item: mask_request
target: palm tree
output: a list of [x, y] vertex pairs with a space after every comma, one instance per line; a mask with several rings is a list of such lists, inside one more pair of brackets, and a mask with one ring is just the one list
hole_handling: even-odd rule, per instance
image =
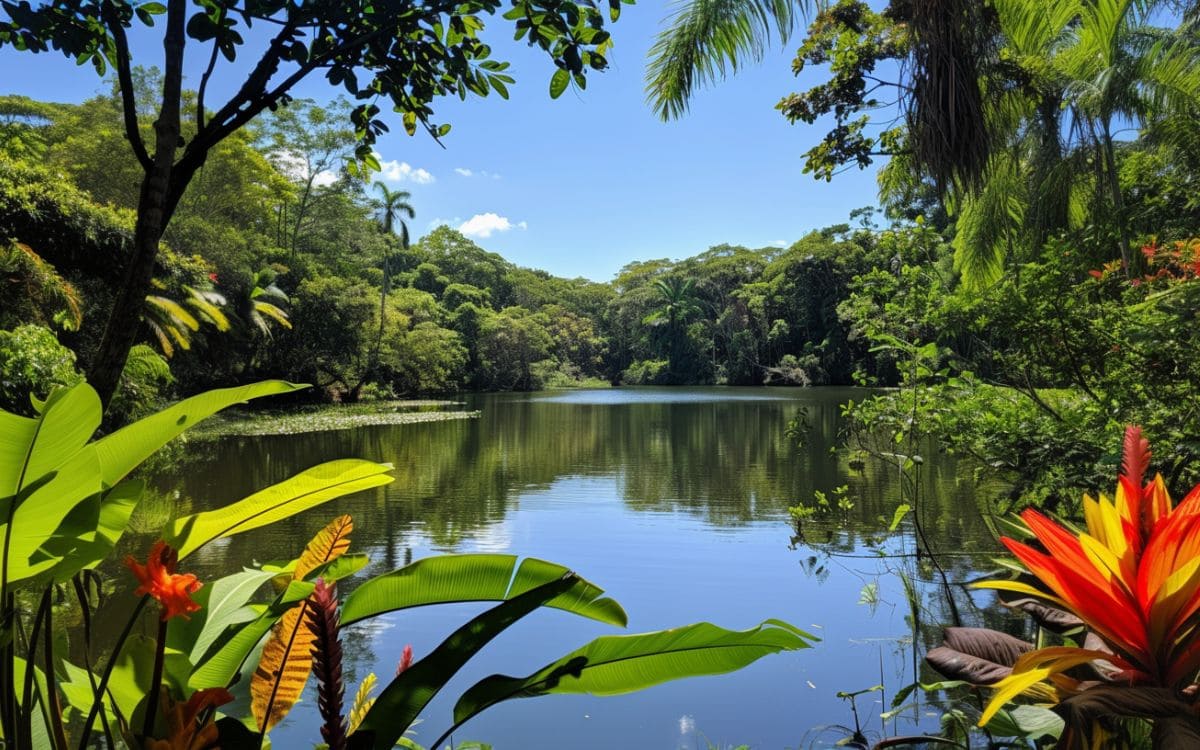
[[[889, 6], [890, 16], [909, 31], [909, 64], [903, 67], [907, 77], [900, 89], [907, 92], [906, 113], [909, 146], [915, 165], [932, 177], [940, 190], [957, 185], [977, 185], [991, 156], [991, 138], [985, 122], [981, 73], [988, 63], [993, 30], [984, 1], [975, 0], [914, 0]], [[784, 45], [794, 30], [796, 19], [815, 8], [825, 12], [831, 5], [825, 0], [682, 0], [650, 50], [646, 78], [647, 96], [652, 109], [665, 121], [683, 116], [696, 89], [719, 81], [748, 60], [761, 59], [775, 37]]]
[[694, 280], [690, 278], [685, 279], [677, 276], [669, 276], [655, 280], [654, 289], [658, 299], [658, 308], [645, 317], [643, 322], [652, 325], [665, 325], [667, 330], [668, 360], [668, 369], [673, 381], [678, 379], [683, 350], [683, 343], [686, 337], [686, 325], [690, 319], [702, 312], [702, 307], [697, 295]]
[[[384, 182], [377, 181], [373, 184], [380, 196], [376, 203], [381, 230], [389, 237], [384, 246], [383, 277], [381, 292], [379, 330], [376, 348], [377, 353], [383, 339], [386, 304], [390, 283], [390, 241], [392, 236], [398, 234], [402, 249], [407, 250], [410, 244], [410, 236], [408, 227], [404, 219], [405, 215], [410, 220], [415, 219], [415, 211], [409, 202], [412, 194], [407, 191], [390, 189]], [[398, 223], [400, 232], [395, 232]]]
[[176, 347], [186, 350], [190, 350], [192, 334], [198, 331], [202, 323], [209, 324], [221, 332], [230, 331], [230, 321], [221, 309], [226, 303], [225, 297], [214, 290], [204, 290], [182, 285], [183, 303], [166, 296], [166, 285], [154, 278], [151, 285], [162, 293], [146, 295], [143, 315], [144, 320], [156, 339], [164, 356], [171, 359]]
[[1083, 220], [1088, 189], [1094, 191], [1092, 216], [1110, 216], [1118, 231], [1118, 253], [1128, 269], [1132, 256], [1115, 154], [1113, 124], [1119, 122], [1145, 127], [1173, 118], [1191, 121], [1200, 103], [1200, 77], [1195, 72], [1196, 45], [1182, 36], [1148, 25], [1153, 3], [1135, 3], [1128, 0], [1058, 0], [1051, 5], [1031, 0], [993, 0], [1003, 40], [1003, 54], [1023, 81], [992, 105], [990, 126], [1003, 149], [997, 149], [983, 187], [958, 201], [955, 262], [968, 285], [981, 286], [996, 280], [1016, 249], [1037, 249], [1056, 231]]

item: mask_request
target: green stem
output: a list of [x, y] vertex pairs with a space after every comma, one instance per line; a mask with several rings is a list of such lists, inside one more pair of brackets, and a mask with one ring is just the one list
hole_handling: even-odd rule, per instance
[[[51, 605], [51, 591], [48, 586], [44, 591], [32, 626], [28, 638], [26, 649], [26, 670], [21, 703], [25, 708], [19, 712], [22, 725], [28, 721], [31, 727], [34, 703], [35, 673], [34, 663], [43, 621]], [[16, 744], [21, 745], [20, 739]]]
[[164, 667], [168, 620], [164, 617], [160, 617], [156, 645], [155, 657], [149, 690], [142, 735], [144, 741], [152, 736], [158, 711], [159, 696]]
[[107, 685], [122, 649], [150, 595], [144, 595], [139, 601], [118, 638], [108, 662], [103, 673], [91, 707], [83, 726], [78, 746], [79, 750], [87, 750], [89, 742], [91, 730], [98, 712], [102, 707]]
[[50, 728], [53, 735], [55, 750], [67, 750], [68, 742], [62, 720], [62, 706], [56, 688], [56, 678], [53, 639], [53, 609], [52, 605], [46, 610], [43, 652], [47, 684], [44, 702], [47, 710]]

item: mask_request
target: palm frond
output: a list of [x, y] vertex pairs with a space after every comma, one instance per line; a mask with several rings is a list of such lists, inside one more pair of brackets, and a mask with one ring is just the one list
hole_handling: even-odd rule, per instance
[[729, 72], [734, 72], [748, 59], [761, 60], [774, 36], [785, 45], [794, 29], [797, 15], [806, 11], [809, 4], [800, 0], [678, 0], [650, 50], [646, 76], [647, 99], [655, 114], [664, 120], [676, 119], [686, 113], [692, 96], [698, 88], [718, 82]]
[[953, 242], [955, 268], [961, 273], [964, 286], [970, 290], [982, 289], [1000, 278], [1006, 260], [1020, 244], [1028, 198], [1024, 194], [1025, 176], [1019, 163], [1013, 158], [996, 159], [980, 190], [963, 197], [957, 218], [957, 234]]
[[231, 328], [228, 318], [220, 308], [226, 304], [226, 298], [219, 293], [211, 290], [199, 290], [185, 285], [183, 289], [187, 293], [186, 304], [195, 310], [200, 319], [216, 327], [218, 331], [225, 332]]

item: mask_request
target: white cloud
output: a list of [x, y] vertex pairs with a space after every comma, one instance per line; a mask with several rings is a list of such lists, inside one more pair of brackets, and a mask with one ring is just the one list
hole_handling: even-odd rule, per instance
[[435, 182], [436, 178], [429, 172], [422, 168], [416, 168], [406, 162], [395, 160], [383, 160], [380, 154], [376, 153], [375, 156], [380, 160], [381, 170], [381, 176], [388, 182], [412, 182], [418, 184], [429, 184]]
[[782, 248], [787, 247], [788, 243], [784, 240], [773, 240], [769, 245]]
[[454, 172], [461, 176], [467, 178], [477, 177], [488, 178], [495, 180], [501, 179], [501, 175], [485, 170], [473, 170], [469, 168], [461, 167], [454, 168]]
[[462, 223], [461, 217], [455, 217], [451, 219], [441, 218], [435, 218], [428, 222], [426, 229], [427, 232], [444, 225], [453, 227]]
[[332, 171], [326, 170], [317, 173], [313, 178], [313, 185], [317, 187], [326, 187], [335, 183], [338, 179], [338, 175]]
[[510, 231], [514, 228], [524, 230], [528, 228], [527, 222], [523, 221], [514, 223], [508, 218], [491, 212], [476, 214], [458, 226], [458, 230], [468, 236], [482, 238], [489, 238], [493, 233]]

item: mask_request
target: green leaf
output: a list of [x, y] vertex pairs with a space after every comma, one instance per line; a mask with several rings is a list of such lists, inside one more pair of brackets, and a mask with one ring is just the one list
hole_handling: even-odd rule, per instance
[[345, 495], [390, 483], [394, 479], [387, 473], [392, 466], [358, 459], [344, 459], [321, 464], [224, 507], [183, 517], [174, 521], [164, 535], [178, 551], [181, 560], [208, 542], [265, 526]]
[[102, 489], [95, 450], [86, 442], [101, 422], [101, 405], [94, 389], [82, 383], [72, 387], [55, 389], [44, 403], [38, 418], [30, 419], [0, 411], [0, 497], [11, 498], [12, 529], [0, 524], [0, 532], [9, 536], [9, 556], [5, 562], [8, 581], [15, 582], [43, 571], [55, 563], [53, 558], [44, 558], [34, 566], [28, 560], [49, 539], [75, 506]]
[[256, 618], [248, 622], [229, 626], [214, 641], [195, 666], [188, 680], [188, 686], [195, 690], [211, 687], [226, 687], [240, 671], [245, 660], [283, 614], [309, 596], [315, 588], [314, 584], [302, 581], [292, 581], [270, 606], [263, 609]]
[[912, 509], [911, 504], [903, 503], [897, 507], [894, 513], [893, 518], [889, 526], [889, 532], [895, 532], [903, 520]]
[[1047, 708], [1030, 705], [1022, 705], [1000, 710], [988, 723], [987, 730], [998, 737], [1019, 737], [1024, 739], [1035, 740], [1045, 737], [1058, 738], [1064, 729], [1064, 721], [1059, 715]]
[[498, 675], [486, 678], [467, 690], [455, 706], [454, 720], [457, 727], [487, 708], [505, 700], [551, 694], [575, 694], [614, 695], [636, 691], [668, 681], [687, 677], [720, 674], [738, 670], [769, 654], [812, 647], [815, 637], [781, 621], [767, 620], [755, 628], [744, 631], [730, 631], [708, 623], [700, 623], [668, 630], [634, 635], [601, 637], [524, 678]]
[[247, 605], [254, 593], [277, 574], [270, 571], [246, 569], [240, 572], [225, 576], [203, 587], [191, 597], [202, 607], [188, 619], [173, 618], [168, 629], [168, 645], [189, 654], [189, 658], [195, 665], [215, 640], [228, 628], [254, 619], [260, 614]]
[[551, 600], [573, 590], [580, 580], [575, 574], [568, 572], [562, 576], [523, 593], [488, 610], [457, 630], [427, 656], [413, 664], [388, 684], [361, 722], [358, 730], [351, 738], [351, 750], [366, 749], [387, 750], [395, 745], [441, 688], [477, 653], [495, 637], [523, 617]]
[[260, 397], [295, 392], [309, 386], [274, 380], [231, 388], [212, 390], [187, 399], [125, 427], [95, 442], [100, 461], [103, 481], [109, 485], [113, 484], [172, 439], [201, 421], [230, 406]]
[[570, 80], [570, 75], [566, 69], [557, 69], [551, 79], [549, 89], [549, 94], [552, 99], [557, 99], [565, 92]]
[[47, 542], [32, 559], [36, 564], [43, 553], [57, 560], [57, 565], [49, 572], [57, 582], [65, 582], [81, 570], [94, 568], [107, 559], [122, 536], [142, 496], [145, 484], [140, 480], [128, 480], [120, 483], [102, 495], [95, 495], [76, 506]]
[[[465, 554], [461, 555], [443, 555], [422, 559], [402, 568], [373, 578], [359, 585], [344, 601], [341, 616], [342, 627], [388, 612], [427, 605], [475, 601], [503, 601], [560, 578], [570, 571], [565, 567], [535, 558], [527, 558], [517, 567], [517, 555]], [[583, 579], [578, 579], [571, 590], [546, 603], [547, 607], [558, 609], [609, 624], [624, 626], [627, 622], [627, 615], [614, 600], [601, 596], [603, 590]]]

